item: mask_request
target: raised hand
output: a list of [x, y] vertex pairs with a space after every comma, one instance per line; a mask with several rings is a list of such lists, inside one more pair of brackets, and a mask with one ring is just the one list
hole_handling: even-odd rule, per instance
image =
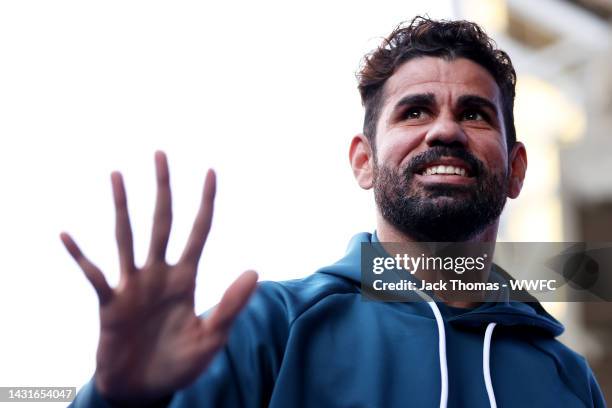
[[256, 286], [257, 274], [252, 271], [245, 272], [227, 289], [220, 302], [205, 320], [200, 318], [194, 312], [194, 294], [197, 266], [211, 225], [215, 192], [215, 173], [211, 170], [207, 172], [201, 203], [187, 243], [178, 263], [170, 265], [164, 260], [172, 223], [171, 197], [167, 159], [163, 152], [156, 152], [155, 157], [157, 184], [157, 195], [150, 247], [146, 263], [141, 267], [134, 266], [133, 243], [125, 190], [121, 174], [115, 171], [111, 176], [116, 216], [116, 238], [118, 247], [120, 270], [120, 282], [116, 288], [111, 288], [99, 268], [86, 258], [68, 233], [61, 233], [60, 237], [68, 251], [79, 265], [97, 293], [100, 305], [100, 330], [95, 377], [95, 385], [104, 397], [119, 401], [153, 401], [168, 395], [192, 382], [207, 366], [219, 349], [225, 344], [232, 321], [244, 306]]

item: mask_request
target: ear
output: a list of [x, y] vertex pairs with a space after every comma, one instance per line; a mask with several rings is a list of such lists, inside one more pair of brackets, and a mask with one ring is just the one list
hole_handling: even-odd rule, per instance
[[366, 189], [372, 188], [373, 184], [373, 163], [374, 158], [372, 148], [368, 139], [364, 134], [357, 134], [352, 139], [349, 152], [349, 157], [354, 176], [361, 188]]
[[509, 169], [510, 171], [508, 196], [513, 199], [519, 196], [525, 176], [527, 167], [527, 156], [525, 146], [520, 142], [516, 142], [509, 157], [509, 161], [510, 165]]

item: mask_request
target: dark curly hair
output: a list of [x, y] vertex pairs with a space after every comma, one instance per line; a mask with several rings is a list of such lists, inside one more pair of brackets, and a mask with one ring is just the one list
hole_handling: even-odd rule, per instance
[[430, 56], [452, 60], [458, 58], [467, 58], [484, 67], [493, 77], [500, 89], [503, 119], [506, 131], [507, 146], [510, 151], [516, 140], [513, 111], [515, 92], [516, 74], [509, 56], [503, 51], [498, 49], [492, 39], [475, 23], [466, 21], [456, 21], [434, 20], [417, 15], [409, 24], [402, 23], [384, 40], [380, 46], [366, 55], [357, 74], [358, 86], [365, 112], [363, 132], [374, 147], [377, 123], [381, 112], [384, 99], [384, 84], [400, 65], [409, 60], [417, 57]]

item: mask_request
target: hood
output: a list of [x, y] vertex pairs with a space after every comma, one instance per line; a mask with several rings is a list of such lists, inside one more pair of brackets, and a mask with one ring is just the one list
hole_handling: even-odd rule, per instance
[[[479, 326], [491, 323], [496, 323], [502, 326], [518, 326], [522, 329], [531, 330], [553, 336], [559, 336], [564, 330], [563, 325], [549, 314], [536, 299], [529, 295], [525, 295], [534, 300], [530, 302], [520, 302], [509, 300], [508, 290], [505, 289], [495, 301], [483, 303], [478, 307], [461, 314], [444, 313], [450, 309], [443, 302], [436, 300], [436, 304], [444, 316], [444, 320], [450, 323], [469, 326]], [[337, 276], [353, 282], [357, 287], [361, 288], [361, 243], [378, 242], [375, 234], [363, 232], [354, 236], [349, 243], [345, 256], [334, 264], [321, 269], [317, 272]], [[502, 269], [494, 265], [491, 271], [490, 282], [508, 282], [512, 277]], [[422, 314], [431, 316], [432, 312], [425, 302], [417, 300], [415, 306], [417, 310], [422, 310]], [[429, 293], [427, 297], [435, 299], [434, 295]]]
[[[532, 302], [522, 302], [510, 301], [507, 290], [498, 294], [494, 301], [486, 302], [475, 308], [458, 314], [450, 313], [450, 308], [440, 301], [435, 299], [434, 294], [414, 291], [414, 296], [419, 296], [424, 301], [409, 302], [412, 308], [419, 314], [434, 317], [438, 333], [438, 347], [441, 383], [440, 394], [440, 408], [446, 408], [448, 403], [449, 381], [446, 354], [446, 331], [445, 324], [473, 326], [487, 326], [484, 334], [482, 355], [483, 361], [483, 376], [487, 395], [491, 408], [497, 408], [496, 399], [490, 372], [490, 353], [493, 331], [497, 325], [511, 327], [515, 331], [539, 332], [553, 337], [563, 333], [563, 327], [560, 323], [547, 313], [534, 297]], [[353, 237], [349, 244], [346, 255], [340, 260], [331, 266], [322, 269], [317, 272], [332, 275], [351, 281], [357, 287], [361, 288], [361, 243], [379, 242], [374, 234], [360, 233]], [[493, 265], [488, 281], [506, 282], [512, 277]]]

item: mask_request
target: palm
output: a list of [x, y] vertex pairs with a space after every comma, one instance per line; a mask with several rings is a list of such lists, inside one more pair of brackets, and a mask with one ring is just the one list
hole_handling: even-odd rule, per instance
[[125, 191], [120, 173], [113, 173], [112, 180], [116, 214], [116, 235], [119, 253], [121, 276], [119, 285], [114, 289], [109, 286], [101, 271], [85, 257], [69, 235], [62, 232], [61, 238], [70, 253], [81, 267], [97, 292], [100, 302], [100, 336], [97, 356], [96, 385], [105, 396], [116, 399], [155, 399], [171, 393], [188, 384], [203, 370], [226, 340], [230, 324], [245, 303], [255, 286], [257, 275], [253, 272], [246, 272], [229, 287], [219, 304], [207, 319], [201, 319], [194, 314], [194, 294], [197, 266], [211, 225], [215, 187], [214, 172], [207, 173], [201, 205], [186, 246], [177, 265], [168, 265], [164, 259], [171, 226], [171, 198], [167, 162], [164, 154], [160, 152], [156, 155], [157, 184], [158, 189], [150, 249], [146, 264], [139, 269], [134, 265], [132, 235], [127, 208]]

